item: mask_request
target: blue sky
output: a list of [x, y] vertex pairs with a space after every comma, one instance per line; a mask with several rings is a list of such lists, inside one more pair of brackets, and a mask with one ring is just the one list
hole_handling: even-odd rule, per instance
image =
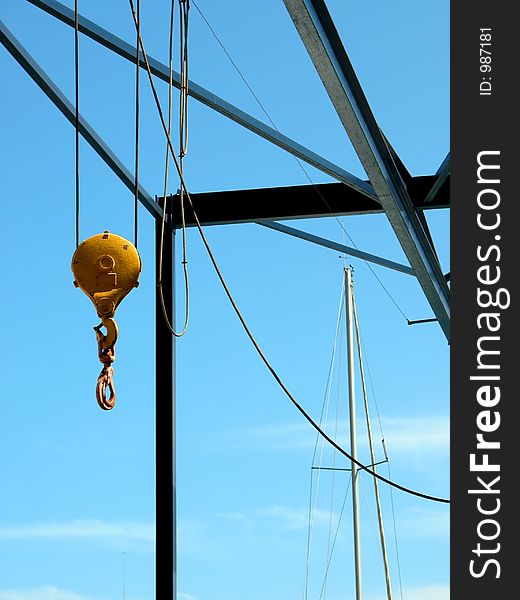
[[[92, 327], [98, 322], [90, 301], [73, 287], [70, 260], [74, 250], [74, 130], [2, 47], [0, 65], [3, 81], [0, 108], [2, 198], [0, 247], [3, 257], [3, 400], [0, 404], [0, 600], [104, 600], [122, 598], [123, 571], [127, 600], [154, 599], [155, 479], [154, 454], [154, 220], [141, 208], [139, 248], [144, 263], [140, 287], [124, 300], [116, 316], [120, 330], [115, 367], [118, 402], [111, 414], [100, 411], [93, 396], [99, 365]], [[188, 253], [192, 301], [189, 333], [178, 343], [178, 448], [179, 600], [302, 599], [306, 562], [310, 468], [316, 437], [276, 385], [248, 342], [220, 287], [196, 231], [188, 231]], [[209, 228], [206, 232], [234, 295], [267, 355], [297, 398], [317, 420], [321, 413], [338, 311], [343, 262], [338, 254], [254, 225]], [[379, 124], [413, 175], [433, 174], [449, 149], [449, 2], [353, 2], [334, 1], [328, 4]], [[396, 481], [438, 496], [449, 496], [449, 348], [438, 325], [409, 326], [363, 262], [350, 257], [355, 270], [356, 300], [375, 395], [369, 390], [378, 457], [382, 458], [375, 397]], [[197, 1], [281, 131], [360, 177], [365, 175], [281, 0], [216, 3]], [[187, 185], [194, 192], [309, 183], [295, 158], [191, 100], [189, 152], [185, 162]], [[449, 509], [397, 492], [393, 492], [404, 600], [446, 600], [449, 596]], [[81, 37], [81, 112], [130, 169], [134, 163], [134, 67], [90, 41]], [[22, 0], [2, 3], [0, 17], [70, 98], [74, 90], [72, 30]], [[106, 230], [133, 238], [133, 197], [86, 144], [81, 145], [81, 238]], [[264, 115], [194, 8], [190, 26], [190, 78], [264, 121]], [[308, 597], [318, 599], [325, 567], [330, 523], [334, 534], [348, 481], [340, 472], [333, 478], [323, 471], [316, 502]], [[162, 194], [165, 143], [144, 75], [142, 79], [141, 181], [151, 194]], [[361, 476], [364, 587], [366, 600], [383, 600], [386, 592], [375, 527], [372, 481]], [[345, 218], [342, 222], [361, 249], [405, 263], [405, 257], [383, 215]], [[329, 600], [353, 596], [352, 531], [348, 497], [331, 563], [326, 593]], [[418, 284], [409, 276], [373, 267], [409, 319], [432, 316]], [[166, 63], [169, 2], [142, 2], [142, 30], [148, 53]], [[80, 2], [81, 13], [132, 43], [135, 38], [127, 0], [108, 2]], [[344, 352], [334, 372], [330, 416], [338, 403], [338, 438], [348, 446]], [[442, 210], [427, 215], [445, 271], [449, 270], [448, 213]], [[395, 598], [400, 597], [389, 489], [381, 487]], [[347, 241], [333, 218], [290, 224], [340, 242]], [[360, 458], [369, 462], [360, 404]], [[306, 166], [313, 183], [332, 181], [326, 175]], [[322, 464], [332, 464], [334, 454], [325, 447]], [[166, 107], [167, 86], [159, 83], [160, 98]], [[329, 415], [328, 431], [337, 426]], [[179, 185], [172, 176], [171, 192]]]

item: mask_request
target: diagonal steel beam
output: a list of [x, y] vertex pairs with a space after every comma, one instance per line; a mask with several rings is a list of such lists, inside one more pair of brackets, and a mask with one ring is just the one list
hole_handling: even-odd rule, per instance
[[438, 261], [412, 205], [405, 186], [366, 99], [328, 10], [324, 0], [284, 0], [285, 5], [322, 81], [344, 127], [358, 155], [378, 197], [444, 333], [449, 341], [450, 317], [449, 289], [444, 278]]
[[351, 256], [389, 268], [393, 270], [413, 276], [414, 272], [410, 267], [369, 253], [346, 245], [335, 242], [283, 224], [271, 221], [259, 221], [257, 224], [321, 246], [332, 249]]
[[[221, 98], [212, 92], [190, 80], [188, 88], [189, 95], [198, 101], [228, 118], [328, 175], [378, 202], [377, 197], [371, 185], [310, 150]], [[79, 15], [79, 29], [83, 34], [129, 61], [135, 64], [136, 60], [136, 48], [88, 19]], [[27, 0], [32, 4], [58, 19], [71, 27], [75, 27], [75, 15], [74, 11], [55, 0]], [[164, 82], [169, 82], [169, 67], [149, 56], [149, 62], [152, 73]], [[180, 88], [180, 73], [173, 71], [173, 86]], [[140, 64], [144, 69], [144, 61]]]
[[[0, 41], [13, 57], [47, 96], [61, 112], [71, 124], [75, 126], [75, 108], [58, 87], [9, 30], [1, 20], [0, 22]], [[134, 176], [117, 157], [89, 123], [80, 115], [78, 128], [81, 135], [119, 178], [124, 184], [128, 188], [133, 192], [135, 184]], [[139, 185], [138, 195], [141, 203], [156, 219], [162, 217], [162, 212], [152, 196], [145, 190], [143, 186]]]
[[450, 173], [450, 151], [444, 159], [436, 173], [437, 178], [432, 186], [425, 199], [425, 203], [429, 203], [434, 200], [438, 192], [448, 177]]

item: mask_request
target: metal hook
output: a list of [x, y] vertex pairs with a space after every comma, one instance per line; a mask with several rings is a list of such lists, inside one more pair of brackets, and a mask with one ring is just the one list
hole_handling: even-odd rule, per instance
[[[101, 317], [101, 323], [93, 329], [96, 333], [96, 337], [98, 344], [99, 354], [102, 350], [106, 351], [113, 348], [118, 338], [118, 328], [114, 319], [110, 317]], [[104, 335], [101, 331], [101, 327], [105, 327], [107, 333]], [[100, 359], [101, 361], [101, 354]]]
[[[115, 349], [114, 345], [117, 338], [117, 326], [114, 320], [110, 318], [108, 319], [103, 318], [102, 323], [94, 328], [95, 333], [98, 346], [98, 357], [103, 366], [97, 381], [96, 390], [96, 398], [99, 406], [104, 410], [110, 410], [114, 407], [116, 400], [116, 395], [113, 380], [114, 370], [111, 365], [115, 360]], [[104, 325], [108, 331], [106, 337], [100, 330]], [[109, 329], [110, 324], [114, 326]], [[113, 343], [109, 347], [109, 342]], [[107, 398], [107, 388], [109, 393]]]
[[[112, 366], [105, 365], [101, 371], [97, 381], [96, 390], [96, 399], [101, 409], [106, 410], [110, 410], [115, 406], [116, 398], [115, 389], [113, 383], [113, 377], [114, 371]], [[107, 388], [109, 393], [107, 398]]]

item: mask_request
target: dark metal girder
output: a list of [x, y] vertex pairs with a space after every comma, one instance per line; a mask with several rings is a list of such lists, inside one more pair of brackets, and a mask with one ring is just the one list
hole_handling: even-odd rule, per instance
[[[177, 553], [176, 540], [177, 536], [176, 501], [175, 419], [176, 415], [175, 404], [175, 337], [172, 336], [164, 318], [160, 287], [156, 285], [156, 354], [156, 460], [156, 599], [176, 599], [177, 561]], [[170, 222], [166, 222], [163, 236], [161, 236], [161, 220], [157, 219], [155, 223], [156, 257], [156, 280], [159, 281], [159, 256], [162, 251], [162, 291], [165, 309], [169, 319], [173, 322], [175, 293], [174, 276], [175, 237]]]
[[[381, 205], [375, 201], [341, 183], [322, 184], [267, 188], [190, 194], [199, 219], [203, 225], [231, 224], [233, 223], [301, 219], [322, 217], [384, 213]], [[416, 210], [443, 208], [449, 208], [449, 178], [445, 180], [432, 202], [425, 203], [424, 199], [437, 176], [421, 176], [412, 178], [407, 188]], [[173, 198], [173, 226], [177, 228], [181, 227], [179, 196], [175, 194]], [[185, 210], [186, 225], [190, 227], [195, 224], [191, 211]]]

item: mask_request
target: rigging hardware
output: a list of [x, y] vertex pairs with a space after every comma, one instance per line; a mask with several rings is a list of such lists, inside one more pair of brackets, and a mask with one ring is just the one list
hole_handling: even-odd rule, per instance
[[[114, 408], [116, 398], [113, 382], [113, 367], [111, 366], [115, 359], [115, 345], [118, 335], [118, 327], [113, 317], [118, 306], [124, 297], [135, 287], [139, 285], [138, 279], [142, 266], [139, 254], [134, 245], [124, 238], [106, 230], [101, 234], [95, 235], [80, 243], [73, 255], [71, 267], [75, 278], [74, 285], [79, 288], [91, 299], [101, 320], [100, 324], [94, 328], [98, 345], [98, 355], [103, 367], [96, 386], [96, 397], [99, 405], [104, 411]], [[106, 331], [106, 335], [101, 332], [102, 326]], [[108, 389], [109, 397], [105, 396]]]

